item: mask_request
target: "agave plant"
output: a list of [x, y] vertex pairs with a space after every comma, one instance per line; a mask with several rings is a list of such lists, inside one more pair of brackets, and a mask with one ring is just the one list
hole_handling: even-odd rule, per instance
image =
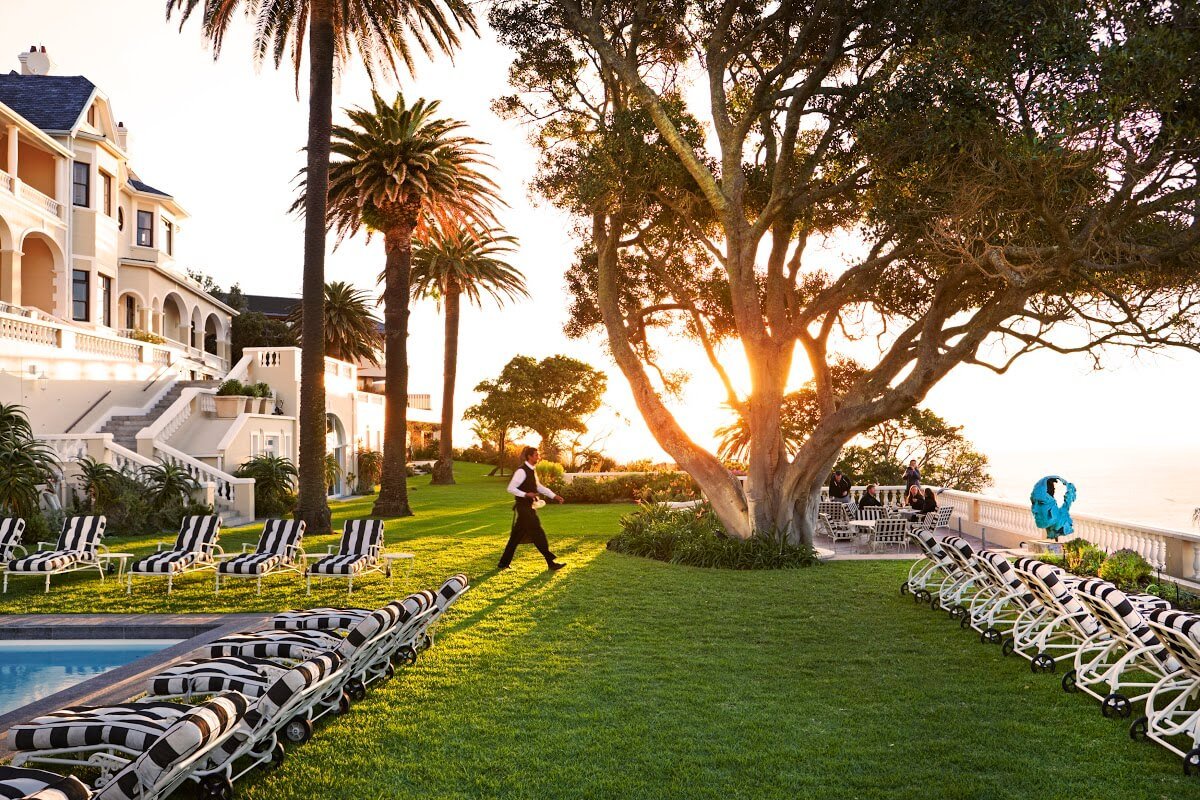
[[325, 457], [324, 466], [324, 477], [326, 486], [331, 490], [337, 483], [342, 473], [341, 468], [338, 463], [335, 455], [331, 453], [327, 453]]
[[376, 450], [360, 450], [357, 457], [358, 484], [355, 490], [357, 494], [369, 494], [373, 492], [380, 479], [383, 464], [382, 453]]
[[30, 425], [23, 409], [18, 405], [0, 403], [0, 512], [25, 517], [36, 515], [39, 510], [42, 487], [53, 480], [58, 473], [57, 460], [50, 448], [35, 439]]
[[298, 475], [296, 466], [292, 461], [279, 456], [264, 454], [250, 459], [239, 466], [235, 473], [237, 477], [253, 478], [255, 482], [255, 502], [257, 512], [264, 515], [271, 515], [286, 512], [294, 503], [294, 493]]

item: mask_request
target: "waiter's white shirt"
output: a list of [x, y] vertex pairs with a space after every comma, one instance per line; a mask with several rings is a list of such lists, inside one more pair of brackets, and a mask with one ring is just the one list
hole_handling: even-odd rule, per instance
[[535, 467], [527, 462], [525, 462], [522, 467], [515, 471], [511, 480], [507, 487], [507, 492], [517, 497], [524, 497], [525, 493], [519, 487], [524, 480], [524, 476], [521, 471], [523, 469], [528, 469], [535, 479], [537, 492], [551, 499], [555, 499], [557, 495], [539, 482], [537, 478]]

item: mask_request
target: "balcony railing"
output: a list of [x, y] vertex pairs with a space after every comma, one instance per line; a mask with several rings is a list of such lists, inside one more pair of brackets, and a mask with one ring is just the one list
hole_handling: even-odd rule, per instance
[[22, 183], [20, 187], [19, 195], [25, 200], [42, 210], [61, 220], [64, 219], [64, 208], [62, 204], [32, 187]]
[[10, 192], [14, 192], [14, 177], [1, 169], [0, 172], [0, 189], [4, 189]]

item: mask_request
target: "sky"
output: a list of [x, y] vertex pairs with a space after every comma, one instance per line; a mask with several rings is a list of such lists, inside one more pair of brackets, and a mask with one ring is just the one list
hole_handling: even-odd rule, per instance
[[[34, 44], [46, 46], [58, 74], [83, 74], [100, 87], [129, 131], [132, 166], [143, 181], [172, 193], [190, 214], [177, 241], [179, 266], [207, 271], [222, 287], [237, 282], [248, 293], [299, 295], [303, 221], [289, 214], [306, 135], [307, 103], [297, 99], [292, 71], [265, 65], [256, 70], [250, 56], [250, 22], [235, 24], [217, 61], [203, 44], [196, 19], [183, 27], [164, 21], [165, 0], [0, 0], [0, 69], [19, 69], [17, 54]], [[1120, 450], [1137, 450], [1144, 468], [1129, 475], [1131, 495], [1168, 468], [1155, 452], [1200, 456], [1200, 425], [1194, 424], [1200, 355], [1181, 351], [1132, 358], [1116, 353], [1099, 372], [1086, 357], [1030, 355], [1002, 377], [977, 367], [960, 367], [931, 391], [924, 404], [958, 425], [1014, 484], [1028, 485], [1060, 463], [1104, 462]], [[454, 58], [419, 64], [416, 76], [381, 82], [380, 91], [440, 100], [442, 114], [468, 123], [471, 134], [489, 143], [506, 208], [500, 221], [521, 243], [513, 261], [525, 275], [531, 299], [503, 308], [463, 309], [456, 409], [476, 401], [473, 386], [497, 373], [512, 356], [564, 353], [589, 362], [610, 376], [604, 409], [592, 422], [606, 449], [619, 458], [663, 457], [635, 409], [625, 381], [598, 340], [569, 340], [563, 333], [569, 303], [562, 277], [574, 258], [573, 220], [529, 193], [538, 157], [521, 126], [493, 115], [490, 101], [507, 91], [508, 53], [485, 28], [481, 38], [468, 40]], [[727, 421], [719, 387], [696, 352], [670, 353], [675, 366], [696, 372], [676, 405], [681, 423], [698, 442], [711, 445], [713, 428]], [[434, 302], [416, 304], [410, 327], [410, 392], [441, 395], [442, 321]], [[328, 254], [326, 277], [373, 289], [384, 258], [382, 240], [348, 240]], [[370, 86], [363, 70], [352, 65], [335, 85], [335, 123], [341, 108], [370, 103]], [[740, 355], [735, 349], [724, 352], [737, 374]], [[1189, 460], [1173, 459], [1170, 478]]]

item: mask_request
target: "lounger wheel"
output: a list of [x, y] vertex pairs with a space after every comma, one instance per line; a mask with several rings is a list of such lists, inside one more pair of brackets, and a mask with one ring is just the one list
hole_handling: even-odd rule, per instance
[[1194, 748], [1187, 753], [1184, 757], [1183, 762], [1184, 774], [1190, 776], [1200, 774], [1200, 748]]
[[352, 706], [351, 698], [346, 692], [342, 692], [339, 699], [336, 713], [339, 715], [343, 715], [349, 712]]
[[[427, 633], [426, 633], [421, 636], [418, 648], [421, 651], [428, 650], [432, 646], [433, 640], [431, 636]], [[415, 656], [414, 658], [414, 664], [415, 662]]]
[[1002, 643], [1001, 650], [1002, 655], [1006, 657], [1012, 655], [1015, 651], [1015, 644], [1012, 638], [1005, 638]]
[[302, 744], [308, 741], [313, 734], [313, 726], [311, 721], [306, 717], [302, 715], [297, 715], [287, 722], [283, 730], [283, 734], [287, 741], [297, 744]]
[[366, 696], [366, 686], [359, 678], [353, 678], [346, 685], [346, 693], [353, 701], [362, 701]]
[[901, 584], [899, 591], [902, 596], [907, 594], [911, 591], [911, 587], [909, 585], [907, 581]]
[[988, 644], [1000, 644], [1003, 637], [999, 630], [993, 627], [989, 627], [981, 632], [980, 637], [981, 643]]
[[914, 601], [918, 603], [931, 603], [931, 594], [927, 590], [921, 589], [913, 593]]
[[1135, 741], [1142, 741], [1147, 738], [1148, 728], [1148, 718], [1144, 716], [1140, 716], [1133, 721], [1130, 726], [1129, 731], [1130, 738]]
[[394, 676], [396, 671], [394, 666], [389, 662], [386, 666], [383, 674], [384, 678], [389, 680]]
[[393, 657], [393, 663], [408, 665], [410, 666], [416, 663], [416, 650], [412, 647], [407, 645], [397, 650]]
[[969, 614], [964, 614], [959, 621], [960, 628], [967, 629], [971, 624], [971, 618]]
[[[1076, 670], [1071, 669], [1064, 674], [1061, 682], [1063, 690], [1069, 693], [1074, 693], [1078, 692], [1078, 688], [1076, 679], [1077, 675]], [[1105, 716], [1108, 715], [1106, 711]]]
[[1056, 663], [1052, 657], [1043, 652], [1036, 655], [1030, 663], [1031, 669], [1034, 673], [1054, 672]]
[[959, 604], [952, 607], [948, 610], [949, 615], [952, 620], [958, 620], [966, 617], [967, 611], [964, 605]]
[[1111, 693], [1104, 698], [1101, 708], [1103, 716], [1107, 718], [1127, 718], [1131, 716], [1132, 706], [1131, 701], [1125, 696], [1119, 693]]
[[263, 769], [268, 770], [273, 770], [278, 768], [282, 763], [286, 755], [286, 752], [282, 744], [277, 742], [272, 749], [269, 760], [263, 765]]
[[234, 793], [232, 781], [225, 774], [211, 774], [202, 778], [200, 782], [200, 795], [207, 800], [232, 800]]

